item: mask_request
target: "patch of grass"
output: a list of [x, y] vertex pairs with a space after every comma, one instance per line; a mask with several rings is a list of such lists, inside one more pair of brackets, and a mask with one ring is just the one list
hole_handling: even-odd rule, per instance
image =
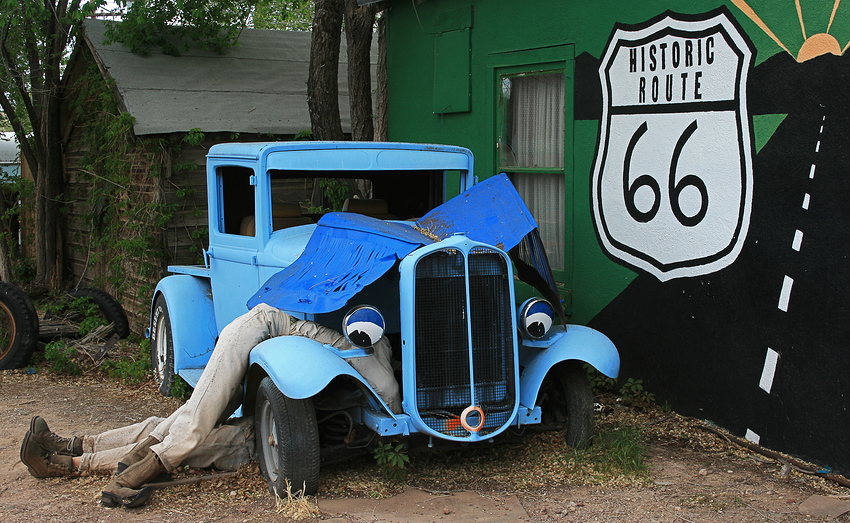
[[279, 493], [275, 491], [275, 509], [277, 513], [294, 520], [311, 519], [320, 516], [320, 510], [314, 497], [306, 496], [302, 494], [303, 490], [293, 495], [291, 486], [287, 480], [285, 493]]
[[626, 425], [620, 425], [601, 430], [595, 438], [594, 443], [590, 448], [582, 451], [577, 451], [576, 456], [579, 461], [583, 459], [592, 463], [597, 472], [607, 476], [620, 475], [639, 476], [648, 473], [648, 468], [644, 461], [645, 449], [642, 435], [637, 427]]

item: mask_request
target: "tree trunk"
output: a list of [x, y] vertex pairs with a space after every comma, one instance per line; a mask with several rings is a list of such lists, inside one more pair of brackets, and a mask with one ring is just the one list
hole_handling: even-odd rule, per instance
[[347, 42], [348, 74], [348, 89], [349, 93], [352, 139], [356, 141], [370, 141], [374, 139], [374, 117], [371, 93], [371, 46], [373, 30], [375, 19], [375, 4], [370, 4], [362, 6], [357, 6], [357, 0], [345, 0], [345, 30]]
[[64, 176], [60, 119], [60, 92], [59, 51], [53, 50], [55, 62], [45, 61], [45, 92], [34, 95], [38, 101], [38, 126], [36, 130], [40, 135], [43, 146], [37, 167], [33, 172], [35, 179], [35, 192], [36, 278], [34, 285], [54, 292], [62, 287], [63, 271], [62, 238], [59, 216], [62, 194], [64, 187]]
[[376, 99], [374, 139], [378, 141], [388, 141], [388, 92], [386, 36], [386, 11], [384, 14], [378, 18], [377, 26], [378, 46], [378, 58], [376, 79], [377, 83], [376, 88]]
[[312, 34], [309, 71], [307, 86], [308, 102], [313, 138], [317, 140], [342, 140], [344, 137], [341, 125], [338, 98], [338, 78], [339, 54], [344, 4], [344, 0], [316, 0]]

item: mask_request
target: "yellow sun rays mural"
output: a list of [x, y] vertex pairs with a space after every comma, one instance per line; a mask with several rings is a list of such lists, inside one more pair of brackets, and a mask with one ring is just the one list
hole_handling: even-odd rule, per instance
[[797, 62], [803, 62], [825, 54], [842, 55], [850, 45], [850, 6], [842, 4], [842, 0], [835, 0], [830, 9], [828, 2], [813, 0], [787, 0], [781, 3], [774, 0], [731, 0], [736, 6], [785, 51], [795, 58]]

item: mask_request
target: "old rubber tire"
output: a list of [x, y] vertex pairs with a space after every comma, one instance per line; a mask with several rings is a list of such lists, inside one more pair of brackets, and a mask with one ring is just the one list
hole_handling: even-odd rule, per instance
[[560, 363], [551, 369], [544, 380], [538, 398], [538, 404], [541, 406], [544, 424], [554, 425], [563, 431], [566, 443], [573, 448], [584, 448], [590, 444], [593, 436], [594, 424], [593, 394], [585, 371], [579, 362], [573, 361]]
[[45, 315], [45, 319], [60, 318], [75, 321], [82, 321], [82, 312], [72, 310], [70, 300], [74, 298], [87, 298], [97, 307], [103, 319], [108, 323], [114, 324], [114, 332], [122, 339], [130, 335], [129, 321], [121, 304], [107, 292], [94, 288], [80, 288], [67, 292], [66, 295], [56, 300]]
[[0, 370], [13, 369], [21, 367], [27, 364], [36, 346], [38, 339], [39, 323], [37, 314], [29, 297], [19, 288], [15, 285], [7, 282], [0, 282]]
[[97, 305], [102, 315], [107, 322], [114, 324], [114, 332], [122, 339], [127, 337], [130, 333], [129, 321], [123, 308], [120, 303], [108, 293], [102, 290], [94, 288], [79, 288], [68, 293], [75, 298], [87, 298], [93, 303]]
[[261, 469], [268, 482], [270, 493], [286, 498], [288, 486], [293, 495], [300, 493], [311, 495], [317, 493], [320, 459], [318, 429], [314, 407], [311, 399], [298, 400], [286, 397], [279, 391], [271, 379], [267, 377], [261, 381], [257, 394], [255, 417], [256, 448]]
[[151, 325], [151, 360], [153, 373], [161, 394], [167, 397], [172, 395], [171, 391], [175, 380], [174, 359], [174, 352], [171, 323], [167, 305], [164, 296], [160, 295], [156, 299], [153, 311]]

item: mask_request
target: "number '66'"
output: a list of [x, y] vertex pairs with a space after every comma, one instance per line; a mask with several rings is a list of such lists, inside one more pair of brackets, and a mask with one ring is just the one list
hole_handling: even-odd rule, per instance
[[[686, 128], [678, 139], [674, 149], [669, 171], [668, 190], [671, 207], [676, 218], [683, 226], [693, 227], [702, 221], [706, 214], [708, 206], [708, 193], [705, 183], [695, 175], [687, 175], [676, 183], [676, 174], [680, 156], [685, 144], [697, 129], [696, 119]], [[634, 133], [629, 142], [624, 159], [623, 178], [623, 186], [625, 203], [630, 216], [638, 222], [650, 222], [656, 215], [661, 205], [661, 190], [657, 180], [649, 174], [641, 174], [629, 185], [631, 161], [633, 153], [638, 141], [647, 131], [647, 123], [643, 122]], [[683, 190], [690, 186], [694, 187], [700, 192], [700, 206], [698, 212], [692, 216], [685, 215], [680, 206], [680, 196]], [[645, 186], [650, 188], [653, 193], [653, 200], [650, 209], [646, 211], [639, 210], [635, 203], [635, 195], [638, 190]]]

